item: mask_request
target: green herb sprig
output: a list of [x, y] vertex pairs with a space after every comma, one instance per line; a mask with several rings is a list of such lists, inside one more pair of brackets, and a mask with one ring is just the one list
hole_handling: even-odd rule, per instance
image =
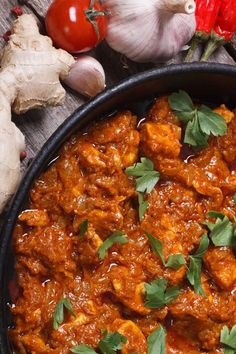
[[166, 332], [165, 330], [161, 325], [158, 329], [153, 332], [147, 337], [148, 349], [148, 354], [166, 354]]
[[117, 244], [124, 244], [128, 242], [128, 237], [124, 232], [116, 230], [112, 235], [107, 238], [99, 248], [98, 251], [98, 255], [100, 260], [104, 259], [107, 251], [112, 245]]
[[[109, 332], [105, 331], [104, 334], [104, 338], [98, 343], [98, 347], [101, 353], [104, 354], [115, 354], [122, 349], [124, 345], [127, 341], [127, 338], [123, 335], [118, 332]], [[71, 352], [77, 354], [97, 354], [97, 353], [90, 345], [84, 344], [79, 344], [81, 345], [77, 345], [70, 349]]]
[[126, 174], [130, 175], [131, 176], [138, 177], [136, 180], [136, 191], [138, 192], [139, 212], [139, 220], [141, 221], [144, 215], [146, 210], [148, 207], [148, 203], [144, 198], [144, 193], [148, 194], [152, 191], [156, 184], [159, 180], [160, 176], [160, 173], [154, 169], [154, 165], [152, 161], [149, 159], [145, 157], [141, 157], [141, 162], [136, 163], [133, 165], [125, 169]]
[[86, 219], [82, 221], [79, 227], [79, 234], [82, 238], [84, 236], [88, 229], [88, 219]]
[[204, 234], [202, 237], [198, 248], [194, 255], [190, 255], [189, 257], [190, 261], [189, 267], [187, 273], [187, 278], [192, 286], [194, 287], [194, 292], [201, 295], [205, 296], [205, 293], [202, 287], [201, 282], [201, 276], [202, 260], [205, 253], [209, 246], [209, 240], [207, 234]]
[[215, 211], [211, 211], [207, 213], [207, 217], [214, 218], [216, 219], [215, 223], [212, 223], [206, 220], [204, 224], [208, 227], [209, 231], [209, 236], [211, 240], [214, 245], [219, 247], [223, 246], [232, 247], [236, 245], [236, 224], [235, 222], [231, 222], [227, 216], [221, 213]]
[[236, 352], [236, 325], [234, 325], [230, 331], [227, 326], [224, 326], [221, 331], [220, 338], [220, 344], [221, 342], [224, 346], [224, 354], [235, 354]]
[[151, 247], [154, 253], [158, 255], [161, 260], [163, 265], [166, 267], [168, 267], [177, 270], [183, 265], [186, 263], [186, 262], [182, 254], [178, 254], [170, 255], [167, 260], [167, 262], [165, 262], [165, 261], [162, 250], [163, 249], [161, 241], [148, 232], [144, 231], [147, 236]]
[[69, 299], [65, 298], [64, 298], [60, 300], [56, 306], [55, 311], [53, 315], [53, 327], [56, 331], [58, 329], [60, 325], [64, 322], [64, 311], [66, 308], [68, 312], [75, 317], [76, 317]]
[[195, 147], [203, 147], [207, 145], [208, 141], [210, 135], [217, 136], [223, 136], [227, 131], [227, 125], [223, 117], [217, 113], [212, 111], [208, 106], [202, 105], [199, 108], [195, 107], [189, 95], [184, 91], [180, 90], [179, 92], [173, 93], [168, 97], [169, 104], [172, 109], [179, 119], [181, 121], [187, 124], [186, 127], [184, 139], [184, 142], [191, 145]]
[[149, 308], [160, 308], [170, 303], [176, 298], [178, 297], [179, 293], [179, 288], [176, 286], [171, 287], [167, 288], [167, 284], [168, 284], [167, 280], [163, 278], [159, 279], [157, 279], [151, 282], [150, 284], [146, 283], [145, 285], [146, 295], [146, 299], [145, 306]]

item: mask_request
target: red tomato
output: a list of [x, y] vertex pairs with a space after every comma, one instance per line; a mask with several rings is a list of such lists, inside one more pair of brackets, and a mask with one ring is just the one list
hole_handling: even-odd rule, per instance
[[105, 37], [107, 29], [107, 16], [102, 6], [98, 0], [54, 0], [54, 1], [49, 8], [46, 17], [46, 27], [48, 35], [52, 38], [54, 45], [63, 49], [69, 52], [82, 52], [90, 50], [100, 43]]

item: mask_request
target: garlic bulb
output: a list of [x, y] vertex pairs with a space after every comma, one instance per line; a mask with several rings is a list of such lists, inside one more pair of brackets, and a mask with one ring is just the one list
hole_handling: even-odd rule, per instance
[[91, 97], [94, 96], [100, 92], [105, 88], [105, 74], [102, 66], [95, 58], [88, 56], [82, 55], [77, 58], [75, 63], [71, 68], [68, 75], [64, 81], [66, 85], [70, 87], [83, 95]]
[[195, 9], [195, 4], [194, 0], [104, 0], [103, 3], [106, 9], [112, 13], [109, 17], [108, 30], [106, 38], [109, 45], [115, 50], [125, 55], [130, 59], [137, 62], [163, 62], [175, 56], [187, 42], [191, 39], [194, 34], [196, 26], [194, 13]]

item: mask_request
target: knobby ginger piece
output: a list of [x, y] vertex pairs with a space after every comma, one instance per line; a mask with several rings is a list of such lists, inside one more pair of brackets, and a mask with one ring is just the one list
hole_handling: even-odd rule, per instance
[[35, 18], [32, 15], [24, 14], [14, 22], [9, 41], [1, 53], [0, 86], [0, 212], [2, 211], [6, 203], [16, 190], [20, 180], [20, 154], [25, 148], [24, 136], [11, 120], [11, 109], [18, 114], [25, 112], [30, 109], [45, 107], [49, 105], [55, 106], [61, 104], [65, 96], [65, 91], [59, 81], [67, 76], [71, 67], [75, 61], [73, 57], [63, 50], [53, 48], [51, 38], [40, 34]]

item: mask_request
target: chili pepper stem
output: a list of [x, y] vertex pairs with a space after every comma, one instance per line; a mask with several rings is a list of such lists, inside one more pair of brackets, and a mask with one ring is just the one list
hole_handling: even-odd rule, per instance
[[189, 63], [192, 58], [195, 51], [199, 43], [199, 40], [195, 37], [194, 37], [191, 42], [191, 44], [187, 54], [184, 60], [184, 62]]
[[216, 41], [212, 39], [210, 40], [209, 40], [205, 48], [200, 60], [201, 62], [206, 61], [209, 59], [209, 58], [214, 52], [221, 44], [220, 42], [216, 42]]

